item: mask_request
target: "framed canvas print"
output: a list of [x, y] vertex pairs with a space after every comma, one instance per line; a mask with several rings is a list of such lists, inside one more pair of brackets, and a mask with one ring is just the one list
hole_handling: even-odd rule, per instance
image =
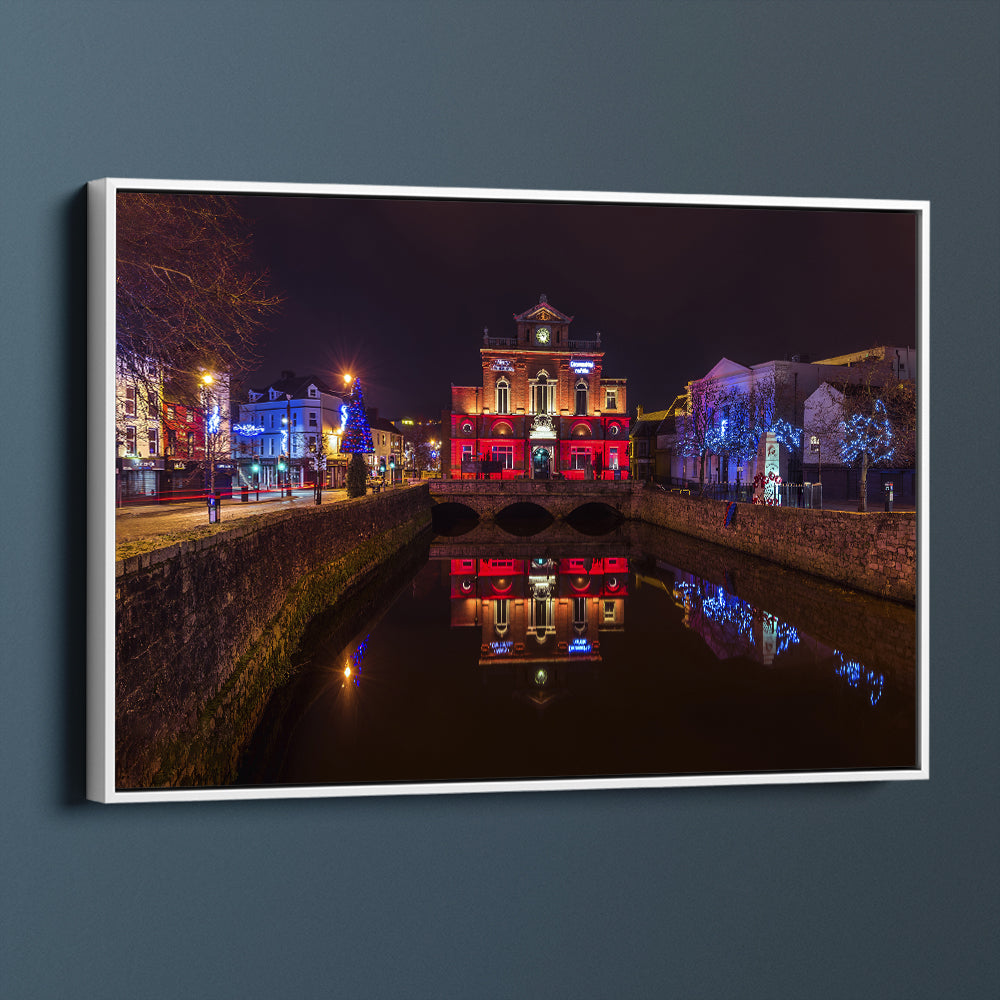
[[108, 802], [918, 779], [928, 777], [928, 202], [105, 179], [90, 183], [88, 797]]

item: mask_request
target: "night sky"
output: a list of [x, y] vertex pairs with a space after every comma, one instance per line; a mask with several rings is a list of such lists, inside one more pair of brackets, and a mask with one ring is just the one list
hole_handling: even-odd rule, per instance
[[664, 408], [690, 380], [702, 376], [723, 356], [747, 365], [801, 353], [814, 360], [879, 344], [917, 346], [917, 216], [907, 212], [509, 202], [250, 196], [236, 199], [254, 234], [256, 264], [270, 271], [270, 290], [285, 300], [260, 341], [261, 367], [251, 383], [265, 385], [286, 369], [335, 378], [347, 370], [362, 378], [367, 402], [389, 418], [436, 416], [450, 405], [450, 385], [481, 385], [480, 349], [484, 326], [495, 336], [514, 336], [513, 316], [538, 302], [544, 292], [553, 306], [576, 318], [569, 331], [579, 340], [601, 332], [606, 377], [627, 377], [629, 410]]

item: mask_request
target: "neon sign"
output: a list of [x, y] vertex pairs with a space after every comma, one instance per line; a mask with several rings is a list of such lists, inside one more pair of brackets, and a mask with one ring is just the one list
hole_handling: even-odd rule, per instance
[[573, 371], [578, 374], [584, 374], [592, 372], [594, 368], [594, 361], [572, 360], [569, 365]]
[[513, 362], [509, 360], [499, 359], [493, 361], [491, 367], [493, 371], [513, 371]]
[[580, 653], [587, 654], [592, 651], [592, 647], [590, 641], [585, 639], [577, 638], [569, 642], [568, 647], [568, 654]]

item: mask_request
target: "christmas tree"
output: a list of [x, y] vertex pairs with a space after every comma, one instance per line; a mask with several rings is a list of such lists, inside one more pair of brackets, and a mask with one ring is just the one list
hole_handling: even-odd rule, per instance
[[360, 381], [355, 381], [352, 393], [348, 400], [345, 426], [340, 446], [340, 453], [365, 454], [374, 452], [371, 430], [365, 410], [363, 392]]

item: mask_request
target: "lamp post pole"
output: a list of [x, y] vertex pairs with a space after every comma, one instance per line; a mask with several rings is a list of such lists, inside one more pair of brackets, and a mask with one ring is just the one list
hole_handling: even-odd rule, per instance
[[[292, 438], [291, 417], [290, 408], [291, 396], [286, 393], [286, 456], [285, 485], [287, 488], [287, 495], [290, 499], [292, 494], [291, 485], [291, 470]], [[284, 488], [281, 496], [285, 496]]]
[[214, 381], [213, 376], [208, 372], [202, 377], [203, 395], [203, 417], [206, 471], [206, 497], [211, 521], [211, 517], [214, 497], [214, 450], [211, 435], [211, 403], [212, 399], [210, 387]]

